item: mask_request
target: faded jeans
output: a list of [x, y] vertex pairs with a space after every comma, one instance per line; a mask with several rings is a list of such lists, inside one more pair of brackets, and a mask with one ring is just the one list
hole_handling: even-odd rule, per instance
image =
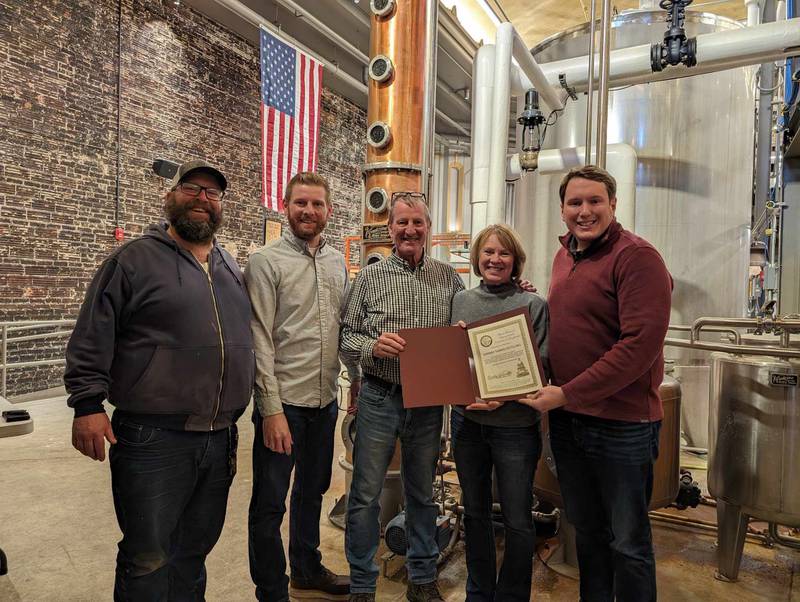
[[435, 580], [438, 549], [435, 533], [438, 510], [433, 500], [433, 483], [440, 446], [443, 410], [439, 407], [403, 409], [401, 387], [367, 375], [358, 398], [352, 481], [348, 499], [347, 524], [345, 542], [346, 555], [350, 565], [351, 593], [375, 592], [379, 569], [374, 560], [380, 541], [379, 500], [385, 477], [399, 437], [402, 450], [401, 472], [405, 496], [406, 525], [409, 547], [406, 559], [409, 579], [412, 583], [427, 583]]

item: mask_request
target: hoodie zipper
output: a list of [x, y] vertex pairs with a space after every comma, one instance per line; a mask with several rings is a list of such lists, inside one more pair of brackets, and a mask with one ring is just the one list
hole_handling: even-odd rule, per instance
[[221, 353], [221, 367], [217, 398], [210, 424], [210, 431], [214, 430], [214, 424], [221, 406], [221, 399], [223, 388], [223, 382], [225, 371], [224, 367], [225, 357], [224, 337], [214, 290], [212, 278], [212, 261], [213, 249], [209, 252], [208, 259], [208, 268], [207, 276], [218, 329]]

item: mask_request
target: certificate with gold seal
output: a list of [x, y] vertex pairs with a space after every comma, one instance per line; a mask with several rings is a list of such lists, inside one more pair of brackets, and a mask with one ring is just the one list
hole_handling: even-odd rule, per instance
[[406, 341], [406, 348], [400, 354], [400, 364], [404, 406], [408, 408], [447, 404], [468, 405], [478, 398], [487, 401], [503, 401], [517, 399], [542, 388], [545, 381], [529, 314], [527, 308], [520, 308], [468, 324], [465, 329], [458, 326], [435, 328], [399, 330], [398, 334]]
[[543, 384], [537, 350], [532, 338], [530, 319], [526, 313], [515, 312], [512, 316], [501, 318], [496, 316], [489, 322], [483, 324], [475, 323], [468, 325], [466, 332], [468, 337], [475, 378], [478, 390], [478, 397], [485, 400], [495, 400], [509, 397], [515, 399], [542, 388]]

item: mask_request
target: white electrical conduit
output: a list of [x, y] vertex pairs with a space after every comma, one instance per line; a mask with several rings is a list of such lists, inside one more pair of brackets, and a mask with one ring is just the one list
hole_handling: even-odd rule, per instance
[[[650, 61], [650, 43], [613, 51], [610, 56], [610, 86], [616, 86], [652, 82], [709, 73], [742, 66], [762, 63], [800, 54], [800, 17], [741, 29], [697, 35], [697, 65], [690, 68], [681, 65], [668, 67], [660, 72], [652, 72]], [[549, 84], [556, 89], [560, 87], [559, 74], [565, 74], [567, 85], [583, 92], [587, 84], [588, 56], [539, 64]]]
[[760, 0], [744, 0], [747, 18], [746, 19], [746, 23], [749, 28], [760, 24], [761, 19], [760, 16]]
[[[617, 201], [615, 214], [617, 221], [630, 231], [635, 231], [635, 197], [636, 193], [635, 180], [637, 161], [635, 149], [626, 143], [608, 144], [606, 154], [606, 169], [615, 179], [617, 183]], [[568, 148], [544, 150], [539, 150], [537, 172], [543, 175], [565, 172], [575, 166], [584, 166], [585, 146]], [[523, 176], [518, 154], [513, 154], [508, 161], [507, 177], [514, 178]], [[473, 223], [473, 234], [478, 231]]]

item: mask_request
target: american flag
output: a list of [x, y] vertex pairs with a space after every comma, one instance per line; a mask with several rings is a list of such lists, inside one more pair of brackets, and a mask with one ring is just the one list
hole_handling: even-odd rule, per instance
[[316, 171], [317, 163], [320, 104], [322, 81], [322, 64], [262, 28], [260, 38], [261, 74], [262, 186], [262, 202], [267, 208], [277, 211], [283, 210], [283, 196], [285, 186], [293, 175], [301, 171]]

